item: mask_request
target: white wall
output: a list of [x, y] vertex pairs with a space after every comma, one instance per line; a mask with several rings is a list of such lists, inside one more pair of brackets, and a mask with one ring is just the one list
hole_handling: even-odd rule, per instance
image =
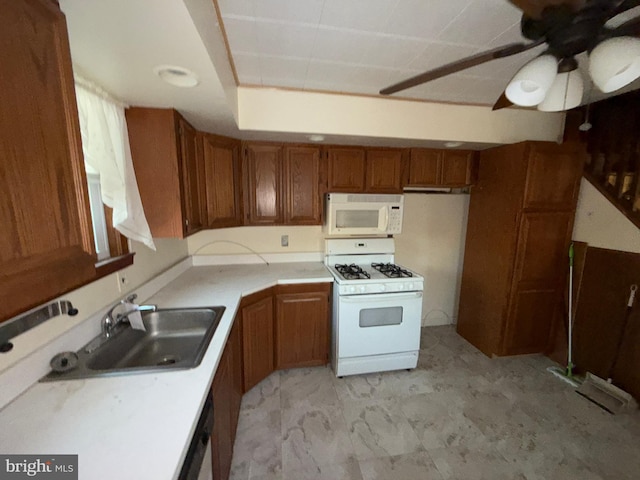
[[640, 253], [640, 230], [603, 196], [590, 182], [583, 178], [581, 183], [572, 239], [576, 241], [587, 242], [590, 246], [624, 251]]
[[[324, 252], [322, 226], [274, 226], [270, 227], [262, 226], [260, 227], [241, 227], [202, 231], [188, 238], [188, 251], [190, 255], [217, 254], [247, 254], [253, 251], [260, 253], [287, 253], [310, 252]], [[289, 235], [289, 247], [281, 247], [281, 235]]]
[[153, 239], [157, 249], [156, 253], [138, 242], [132, 242], [131, 249], [136, 252], [133, 265], [119, 272], [128, 278], [128, 282], [120, 292], [116, 273], [109, 275], [60, 297], [71, 302], [80, 312], [77, 316], [71, 317], [64, 315], [53, 318], [12, 340], [14, 344], [13, 350], [0, 356], [0, 372], [8, 368], [43, 346], [67, 332], [87, 319], [106, 306], [114, 303], [141, 285], [187, 256], [187, 240], [171, 239]]
[[423, 325], [439, 325], [455, 323], [457, 316], [460, 284], [462, 271], [469, 200], [469, 195], [457, 194], [433, 194], [414, 193], [405, 195], [405, 208], [403, 233], [396, 236], [396, 261], [425, 276], [425, 285], [423, 301]]

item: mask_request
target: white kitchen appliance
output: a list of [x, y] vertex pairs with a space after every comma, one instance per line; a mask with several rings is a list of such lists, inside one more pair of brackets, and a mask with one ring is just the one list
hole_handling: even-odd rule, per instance
[[340, 236], [363, 235], [369, 236], [398, 234], [402, 231], [403, 208], [403, 195], [377, 194], [363, 194], [329, 193], [326, 197], [326, 202], [324, 232], [330, 236]]
[[345, 239], [326, 239], [326, 249], [325, 264], [335, 278], [333, 293], [333, 321], [331, 351], [331, 362], [336, 376], [415, 368], [417, 364], [420, 342], [421, 315], [424, 278], [415, 272], [394, 264], [395, 244], [393, 238], [349, 238]]

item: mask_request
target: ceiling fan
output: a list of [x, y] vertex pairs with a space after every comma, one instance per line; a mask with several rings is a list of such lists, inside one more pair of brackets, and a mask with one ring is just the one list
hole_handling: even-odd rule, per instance
[[589, 73], [595, 85], [606, 94], [623, 87], [640, 76], [640, 38], [640, 17], [629, 20], [613, 28], [606, 25], [609, 20], [617, 15], [640, 5], [640, 0], [508, 0], [522, 11], [521, 33], [531, 43], [513, 43], [446, 64], [382, 89], [379, 94], [388, 95], [494, 60], [518, 54], [547, 43], [547, 48], [543, 53], [526, 64], [518, 71], [494, 106], [494, 110], [514, 105], [536, 107], [543, 111], [558, 111], [570, 109], [582, 103], [583, 82], [575, 56], [583, 52], [589, 52]]

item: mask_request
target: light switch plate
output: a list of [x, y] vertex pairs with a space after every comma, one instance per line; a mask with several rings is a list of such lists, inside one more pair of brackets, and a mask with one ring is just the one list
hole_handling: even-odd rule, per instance
[[284, 247], [288, 247], [289, 245], [289, 239], [288, 235], [282, 235], [281, 238], [281, 246]]

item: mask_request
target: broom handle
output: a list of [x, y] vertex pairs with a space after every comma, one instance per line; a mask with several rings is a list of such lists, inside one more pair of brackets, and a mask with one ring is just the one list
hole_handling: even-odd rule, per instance
[[634, 303], [636, 294], [638, 287], [635, 283], [630, 288], [629, 296], [627, 302], [627, 307], [625, 312], [625, 316], [622, 324], [621, 333], [618, 340], [615, 357], [609, 371], [608, 380], [610, 381], [617, 365], [620, 355], [620, 349], [623, 343], [624, 339], [624, 333], [626, 329]]
[[573, 243], [571, 243], [569, 249], [569, 280], [568, 303], [568, 367], [570, 370], [573, 366], [572, 357], [572, 353], [573, 322], [572, 300], [573, 294], [573, 279], [574, 257], [574, 250]]

